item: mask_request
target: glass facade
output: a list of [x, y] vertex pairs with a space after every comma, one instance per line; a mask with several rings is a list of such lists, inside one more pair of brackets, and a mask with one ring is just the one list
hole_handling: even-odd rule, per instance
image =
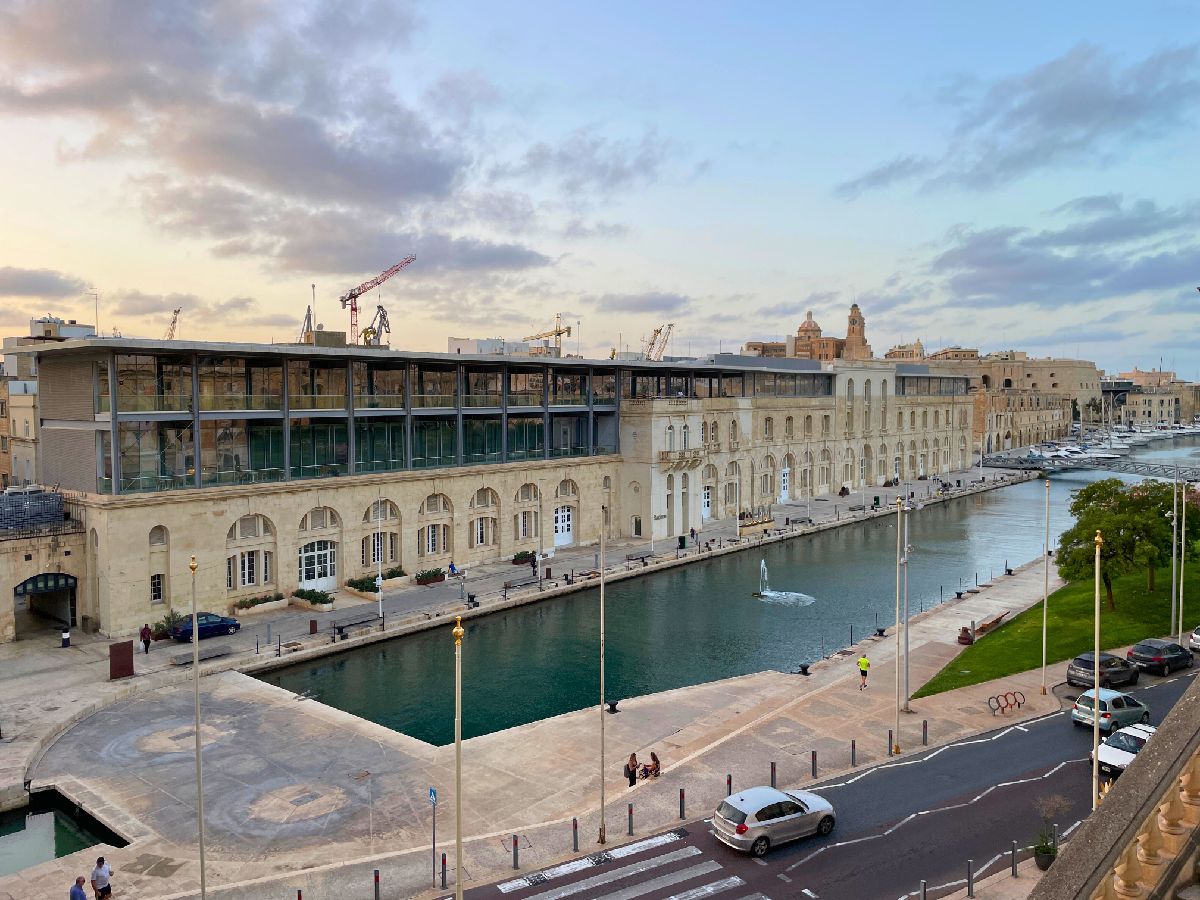
[[545, 431], [543, 418], [529, 416], [519, 417], [509, 416], [508, 421], [508, 461], [544, 458], [545, 454]]
[[348, 448], [346, 423], [341, 420], [317, 419], [294, 419], [290, 424], [290, 476], [295, 479], [322, 477], [346, 474], [348, 469]]
[[405, 405], [405, 391], [406, 367], [403, 363], [382, 364], [357, 362], [352, 365], [355, 409], [403, 409]]
[[503, 377], [500, 369], [479, 371], [466, 371], [463, 376], [464, 392], [462, 404], [464, 408], [482, 408], [492, 407], [497, 409], [502, 405], [503, 383]]
[[509, 370], [508, 377], [508, 407], [543, 407], [545, 378], [541, 369], [525, 370]]
[[195, 452], [192, 426], [177, 423], [144, 421], [122, 421], [118, 427], [119, 462], [121, 475], [120, 488], [121, 493], [155, 491], [193, 487], [195, 472]]
[[470, 417], [463, 420], [463, 464], [477, 464], [502, 462], [502, 423], [500, 417]]
[[454, 366], [420, 364], [412, 367], [412, 404], [414, 408], [427, 407], [454, 407], [458, 398], [457, 375]]
[[347, 401], [347, 366], [344, 360], [293, 360], [288, 362], [288, 397], [291, 410], [345, 409]]
[[190, 411], [192, 398], [191, 367], [190, 360], [167, 356], [121, 354], [116, 357], [117, 379], [117, 403], [119, 412], [137, 412]]
[[407, 460], [405, 451], [406, 443], [405, 430], [407, 421], [402, 417], [370, 417], [356, 420], [355, 441], [356, 471], [361, 473], [400, 470], [406, 468]]
[[269, 365], [253, 363], [236, 357], [200, 357], [197, 364], [200, 410], [205, 411], [261, 410], [278, 410], [282, 408], [282, 366], [278, 364]]
[[282, 480], [284, 475], [282, 424], [242, 420], [202, 420], [200, 427], [201, 485], [238, 484]]
[[429, 468], [455, 466], [458, 462], [457, 457], [456, 422], [452, 417], [416, 417], [413, 423], [413, 456], [412, 463], [414, 468]]

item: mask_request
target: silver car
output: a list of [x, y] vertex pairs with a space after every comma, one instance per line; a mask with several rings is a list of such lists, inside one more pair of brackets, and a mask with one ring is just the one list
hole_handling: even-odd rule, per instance
[[817, 795], [807, 791], [783, 791], [768, 787], [754, 787], [730, 796], [721, 803], [712, 819], [715, 837], [730, 847], [761, 857], [773, 846], [813, 834], [827, 835], [834, 829], [835, 817], [831, 804]]
[[1200, 626], [1197, 626], [1191, 634], [1189, 641], [1189, 649], [1195, 651], [1200, 651]]

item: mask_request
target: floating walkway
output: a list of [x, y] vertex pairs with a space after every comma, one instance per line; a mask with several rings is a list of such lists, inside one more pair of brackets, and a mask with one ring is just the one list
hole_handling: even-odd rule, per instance
[[1084, 459], [1033, 459], [1026, 457], [1013, 458], [996, 455], [985, 457], [984, 466], [1013, 470], [1054, 472], [1075, 469], [1097, 469], [1171, 480], [1177, 477], [1189, 481], [1200, 481], [1200, 465], [1178, 465], [1171, 463], [1155, 463], [1132, 460]]

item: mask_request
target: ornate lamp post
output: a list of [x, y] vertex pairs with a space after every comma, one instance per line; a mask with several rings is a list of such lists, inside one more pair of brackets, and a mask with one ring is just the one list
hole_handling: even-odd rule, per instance
[[461, 616], [456, 616], [456, 624], [452, 632], [455, 646], [455, 717], [454, 726], [455, 748], [455, 794], [456, 858], [455, 891], [456, 900], [462, 900], [463, 895], [462, 822], [461, 740], [462, 699], [461, 695], [462, 673], [461, 661], [462, 657], [461, 644], [465, 632], [461, 625]]
[[1042, 674], [1041, 695], [1047, 695], [1047, 634], [1049, 565], [1050, 557], [1050, 549], [1049, 545], [1050, 533], [1050, 480], [1048, 476], [1045, 480], [1045, 534], [1044, 557], [1044, 581], [1043, 604], [1042, 633]]
[[202, 767], [202, 746], [199, 677], [199, 656], [198, 647], [199, 641], [196, 584], [197, 559], [192, 554], [189, 565], [191, 576], [191, 604], [193, 664], [195, 767], [197, 798], [197, 817], [200, 875], [200, 895], [203, 900], [206, 896], [206, 873], [204, 836], [205, 832], [204, 819]]
[[[605, 529], [602, 522], [600, 541], [599, 629], [599, 688], [600, 748], [599, 768], [600, 786], [600, 819], [598, 837], [598, 843], [602, 844], [606, 843], [605, 809], [606, 805], [605, 775], [606, 771], [605, 756], [605, 584]], [[608, 509], [606, 505], [602, 510], [602, 518], [607, 515]]]
[[1098, 750], [1099, 743], [1100, 665], [1100, 576], [1102, 536], [1098, 529], [1095, 538], [1094, 579], [1094, 668], [1093, 707], [1092, 787], [1092, 809], [1095, 810], [1099, 800], [1099, 773]]
[[893, 754], [899, 754], [900, 750], [899, 736], [900, 732], [901, 686], [902, 679], [901, 662], [901, 562], [901, 551], [903, 536], [902, 520], [904, 504], [903, 498], [898, 497], [896, 501], [897, 515], [896, 526], [897, 536], [896, 559], [896, 587], [895, 598], [896, 640], [895, 706], [895, 727], [892, 750]]
[[1178, 589], [1178, 614], [1177, 618], [1178, 630], [1177, 640], [1182, 646], [1185, 628], [1183, 612], [1184, 606], [1184, 585], [1186, 570], [1186, 554], [1188, 549], [1186, 535], [1186, 513], [1188, 502], [1188, 482], [1185, 478], [1181, 485], [1182, 501], [1180, 532], [1179, 588]]

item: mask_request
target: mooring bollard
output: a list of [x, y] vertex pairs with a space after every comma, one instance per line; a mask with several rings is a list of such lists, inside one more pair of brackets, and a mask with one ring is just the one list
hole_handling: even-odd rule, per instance
[[770, 786], [775, 789], [777, 785], [776, 776], [776, 764], [773, 760], [770, 764]]
[[441, 889], [447, 889], [447, 855], [444, 851], [441, 855]]
[[260, 653], [260, 640], [258, 635], [256, 633], [256, 655]]
[[302, 900], [302, 889], [297, 889], [297, 900]]
[[850, 631], [850, 642], [849, 646], [854, 646], [854, 627], [852, 622], [849, 627]]
[[922, 742], [923, 746], [928, 746], [928, 720], [922, 720]]
[[514, 834], [512, 837], [512, 846], [513, 868], [514, 870], [519, 868], [518, 855], [518, 837]]
[[633, 835], [633, 803], [629, 802], [627, 810], [627, 834], [631, 836]]
[[679, 816], [680, 820], [685, 819], [685, 792], [684, 788], [679, 788]]
[[277, 651], [276, 653], [277, 657], [281, 657], [281, 636], [277, 636]]
[[812, 777], [815, 778], [817, 777], [817, 751], [812, 749], [811, 754], [811, 767]]
[[1017, 841], [1013, 839], [1011, 850], [1011, 874], [1014, 878], [1018, 877], [1018, 850]]
[[852, 738], [851, 743], [850, 758], [852, 767], [857, 766], [856, 757], [856, 740]]
[[893, 754], [894, 741], [894, 737], [893, 730], [889, 728], [888, 733], [888, 755], [890, 758]]
[[1053, 823], [1052, 828], [1052, 844], [1056, 849], [1058, 846], [1058, 823]]
[[967, 865], [967, 898], [975, 898], [974, 887], [974, 877], [973, 860], [968, 858]]
[[731, 773], [726, 776], [727, 797], [732, 794], [732, 777]]
[[577, 818], [573, 817], [572, 822], [572, 846], [574, 852], [578, 852], [579, 848], [578, 839], [578, 823]]
[[374, 871], [374, 900], [380, 900], [380, 892], [381, 888], [380, 883], [380, 871], [376, 868]]

